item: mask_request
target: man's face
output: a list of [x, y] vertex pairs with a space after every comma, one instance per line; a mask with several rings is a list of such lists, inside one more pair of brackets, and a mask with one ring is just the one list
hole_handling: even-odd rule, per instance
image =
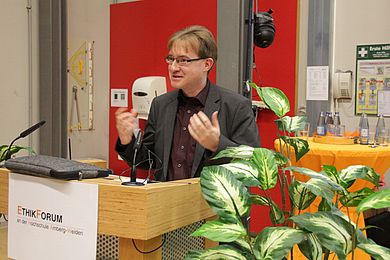
[[185, 59], [187, 60], [200, 58], [195, 50], [188, 45], [183, 42], [179, 41], [174, 43], [168, 55], [176, 60], [172, 63], [168, 65], [169, 75], [172, 87], [183, 90], [185, 94], [190, 95], [197, 92], [202, 89], [205, 85], [208, 70], [211, 68], [213, 60], [210, 58], [197, 60], [189, 62], [186, 64], [179, 64], [181, 59]]

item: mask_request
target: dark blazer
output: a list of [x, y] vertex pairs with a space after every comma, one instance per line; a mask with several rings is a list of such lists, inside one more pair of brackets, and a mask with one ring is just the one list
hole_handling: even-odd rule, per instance
[[[211, 116], [214, 111], [218, 111], [218, 119], [221, 133], [219, 146], [216, 153], [206, 150], [199, 144], [196, 145], [193, 165], [191, 173], [191, 177], [199, 177], [204, 164], [209, 158], [225, 148], [236, 146], [243, 144], [255, 147], [260, 147], [260, 140], [250, 100], [241, 95], [215, 85], [210, 82], [210, 86], [204, 109], [204, 113], [211, 119]], [[152, 102], [148, 119], [144, 134], [143, 143], [137, 155], [137, 163], [147, 159], [149, 157], [153, 159], [154, 163], [153, 167], [158, 170], [155, 175], [156, 180], [165, 181], [167, 176], [169, 160], [173, 138], [174, 128], [178, 104], [178, 89], [164, 94], [155, 98]], [[116, 149], [118, 153], [130, 166], [132, 165], [134, 138], [128, 146], [123, 146], [117, 141]], [[148, 169], [149, 163], [140, 163], [140, 167]], [[156, 155], [161, 161], [155, 159]], [[150, 150], [153, 154], [147, 152]]]

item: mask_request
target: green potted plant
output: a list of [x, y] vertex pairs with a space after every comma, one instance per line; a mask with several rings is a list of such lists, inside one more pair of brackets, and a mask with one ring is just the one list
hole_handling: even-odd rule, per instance
[[26, 150], [31, 153], [34, 154], [35, 154], [34, 150], [30, 147], [26, 147], [14, 145], [11, 146], [11, 148], [9, 148], [9, 145], [1, 145], [0, 148], [0, 162], [4, 161], [6, 158], [7, 152], [9, 149], [10, 156], [17, 153], [21, 150]]
[[[200, 178], [201, 189], [205, 199], [219, 218], [207, 222], [194, 232], [192, 236], [201, 236], [223, 243], [217, 247], [201, 251], [191, 251], [185, 259], [285, 259], [295, 246], [309, 259], [328, 259], [331, 254], [336, 254], [339, 259], [345, 259], [350, 252], [354, 260], [354, 249], [359, 248], [377, 259], [390, 259], [390, 250], [367, 238], [354, 222], [338, 208], [342, 204], [344, 208], [355, 207], [361, 218], [361, 212], [372, 208], [376, 209], [390, 207], [390, 189], [378, 190], [379, 176], [372, 168], [360, 165], [349, 167], [338, 172], [334, 166], [325, 165], [320, 173], [308, 169], [292, 166], [290, 150], [294, 150], [296, 161], [309, 151], [308, 141], [293, 137], [294, 133], [303, 127], [307, 118], [300, 116], [290, 117], [285, 115], [289, 110], [289, 101], [280, 89], [266, 87], [260, 88], [252, 83], [253, 87], [265, 103], [278, 117], [276, 121], [279, 131], [280, 151], [286, 151], [285, 155], [268, 149], [244, 146], [228, 148], [216, 155], [215, 159], [226, 157], [232, 158], [230, 163], [205, 167]], [[269, 216], [274, 226], [264, 228], [257, 236], [252, 236], [249, 230], [247, 218], [249, 217], [251, 206], [256, 204], [269, 207]], [[372, 182], [376, 188], [372, 189], [367, 188], [354, 192], [347, 190], [358, 178]], [[280, 184], [282, 197], [281, 207], [273, 200], [269, 190]], [[317, 197], [322, 198], [317, 212], [300, 214], [302, 210], [307, 209]], [[302, 182], [295, 179], [292, 172], [298, 172], [311, 178], [306, 182]], [[259, 187], [261, 194], [252, 194], [248, 191], [250, 187]], [[289, 199], [290, 207], [287, 207], [286, 199]]]

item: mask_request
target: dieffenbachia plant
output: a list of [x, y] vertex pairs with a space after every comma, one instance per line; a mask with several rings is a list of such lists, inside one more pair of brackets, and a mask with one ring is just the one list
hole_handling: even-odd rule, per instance
[[[355, 248], [359, 248], [377, 259], [390, 259], [390, 250], [368, 239], [353, 221], [339, 209], [341, 205], [346, 208], [355, 206], [359, 217], [363, 211], [373, 208], [383, 208], [390, 207], [390, 189], [378, 190], [379, 176], [371, 167], [359, 165], [337, 171], [334, 166], [325, 165], [319, 173], [308, 169], [292, 166], [290, 150], [294, 151], [295, 159], [299, 160], [309, 149], [307, 141], [294, 137], [293, 133], [303, 128], [306, 118], [301, 116], [290, 117], [285, 115], [289, 110], [289, 102], [283, 92], [275, 88], [260, 88], [252, 84], [265, 104], [278, 116], [277, 123], [280, 142], [279, 152], [263, 148], [255, 148], [246, 146], [230, 147], [216, 155], [215, 159], [223, 157], [231, 158], [231, 163], [204, 167], [200, 179], [200, 184], [204, 198], [217, 215], [218, 219], [206, 222], [192, 236], [202, 236], [224, 244], [211, 249], [190, 252], [185, 259], [285, 259], [296, 245], [307, 258], [317, 260], [327, 259], [332, 252], [340, 259], [345, 259], [348, 254], [353, 254]], [[248, 219], [252, 205], [260, 205], [269, 207], [269, 216], [274, 226], [264, 228], [256, 237], [249, 232]], [[364, 179], [374, 184], [374, 189], [365, 188], [349, 193], [348, 188], [358, 179]], [[280, 184], [282, 196], [282, 204], [281, 208], [273, 199], [270, 190]], [[317, 198], [322, 198], [317, 212], [301, 214]], [[297, 172], [310, 178], [306, 183], [295, 179], [292, 172]], [[258, 187], [260, 191], [259, 195], [250, 193], [250, 187]], [[290, 200], [290, 208], [287, 210], [285, 192]]]

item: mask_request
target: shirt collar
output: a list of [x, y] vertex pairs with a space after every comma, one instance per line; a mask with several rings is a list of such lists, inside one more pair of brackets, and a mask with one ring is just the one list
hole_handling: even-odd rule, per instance
[[190, 102], [196, 100], [201, 103], [204, 108], [208, 94], [210, 86], [210, 82], [211, 81], [207, 80], [205, 87], [199, 92], [197, 96], [193, 97], [186, 97], [181, 89], [179, 90], [178, 97], [179, 102], [185, 102], [183, 103]]

